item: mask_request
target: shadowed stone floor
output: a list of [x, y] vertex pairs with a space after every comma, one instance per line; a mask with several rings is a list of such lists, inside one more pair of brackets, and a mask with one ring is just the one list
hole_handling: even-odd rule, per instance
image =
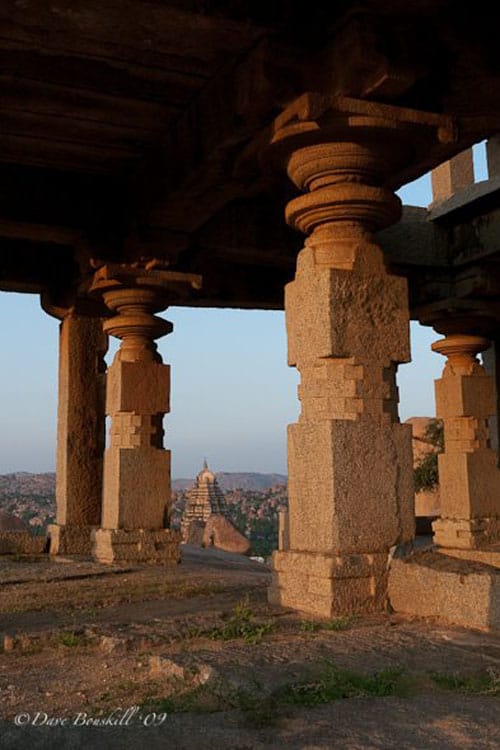
[[[21, 562], [0, 558], [0, 633], [6, 650], [0, 654], [0, 747], [5, 748], [134, 748], [144, 746], [192, 750], [273, 748], [370, 750], [374, 748], [472, 749], [500, 747], [500, 695], [463, 694], [438, 688], [428, 676], [432, 671], [444, 675], [500, 675], [500, 637], [388, 615], [340, 623], [341, 630], [316, 629], [298, 615], [268, 606], [265, 594], [270, 572], [263, 566], [236, 555], [184, 547], [184, 563], [176, 568], [109, 568], [86, 561], [58, 563], [37, 559]], [[265, 707], [266, 697], [284, 685], [310, 680], [328, 664], [360, 674], [376, 675], [385, 670], [404, 670], [414, 684], [407, 696], [353, 697], [311, 707], [298, 705], [271, 718], [247, 711], [237, 696], [257, 692]], [[144, 726], [144, 718], [156, 710], [156, 701], [191, 690], [199, 673], [208, 677], [203, 690], [224, 695], [221, 705], [167, 713], [161, 726]], [[260, 637], [217, 639], [212, 634], [224, 632], [243, 600], [252, 626], [264, 628]], [[128, 726], [84, 727], [74, 725], [75, 716], [105, 717], [134, 706], [140, 706]], [[68, 719], [66, 727], [32, 726], [35, 715]], [[15, 726], [15, 717], [20, 715], [26, 726]]]

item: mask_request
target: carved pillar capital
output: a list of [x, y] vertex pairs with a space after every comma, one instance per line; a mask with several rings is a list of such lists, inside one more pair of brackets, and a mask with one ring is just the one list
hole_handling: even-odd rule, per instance
[[190, 288], [201, 288], [201, 277], [195, 275], [157, 270], [150, 270], [124, 265], [109, 264], [100, 268], [96, 273], [89, 291], [91, 296], [101, 298], [108, 309], [116, 314], [104, 322], [103, 327], [106, 332], [120, 339], [122, 343], [118, 355], [118, 359], [131, 362], [148, 361], [161, 362], [154, 340], [172, 332], [173, 324], [153, 314], [164, 309]]
[[[303, 194], [291, 200], [286, 209], [286, 220], [292, 227], [310, 236], [305, 247], [314, 247], [315, 261], [332, 267], [352, 269], [354, 263], [363, 264], [367, 273], [381, 267], [382, 255], [373, 238], [373, 233], [399, 221], [402, 204], [393, 191], [400, 183], [399, 176], [408, 173], [407, 167], [443, 141], [453, 140], [452, 125], [448, 118], [339, 96], [326, 96], [309, 92], [293, 102], [275, 122], [271, 143], [266, 151], [266, 159], [272, 166], [286, 170], [290, 178]], [[361, 241], [366, 243], [361, 252], [358, 246]]]
[[157, 290], [139, 287], [130, 287], [112, 288], [103, 292], [103, 298], [108, 308], [116, 314], [104, 322], [104, 329], [107, 333], [120, 339], [122, 343], [120, 348], [119, 357], [122, 361], [161, 361], [154, 340], [170, 333], [173, 329], [172, 323], [154, 315], [154, 312], [158, 312], [168, 306], [162, 295]]
[[478, 374], [484, 371], [477, 358], [477, 354], [487, 350], [491, 344], [490, 340], [484, 337], [475, 335], [457, 334], [451, 334], [431, 345], [432, 350], [441, 354], [447, 358], [447, 362], [442, 376], [451, 375], [467, 375]]
[[343, 130], [328, 134], [332, 141], [298, 148], [292, 152], [287, 165], [288, 176], [304, 194], [290, 201], [286, 209], [286, 220], [293, 227], [307, 234], [325, 227], [334, 228], [336, 236], [356, 237], [366, 235], [395, 223], [401, 216], [401, 202], [394, 193], [382, 186], [388, 166], [383, 156], [384, 146], [382, 139], [376, 144], [360, 135], [359, 142], [345, 142]]

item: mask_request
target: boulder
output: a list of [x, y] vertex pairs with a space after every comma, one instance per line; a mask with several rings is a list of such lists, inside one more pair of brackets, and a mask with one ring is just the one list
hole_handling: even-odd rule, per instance
[[206, 521], [203, 538], [204, 546], [214, 546], [225, 551], [242, 554], [247, 554], [250, 549], [250, 543], [248, 539], [238, 531], [228, 518], [222, 515], [216, 514], [212, 514]]

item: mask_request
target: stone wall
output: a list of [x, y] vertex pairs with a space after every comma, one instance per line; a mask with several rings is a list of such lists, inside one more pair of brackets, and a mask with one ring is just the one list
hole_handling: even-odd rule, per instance
[[31, 555], [41, 554], [45, 551], [46, 541], [45, 536], [39, 535], [33, 536], [26, 531], [0, 531], [0, 554], [33, 554]]

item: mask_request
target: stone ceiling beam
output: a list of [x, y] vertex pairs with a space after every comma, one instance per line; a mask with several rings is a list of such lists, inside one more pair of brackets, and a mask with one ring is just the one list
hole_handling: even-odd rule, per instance
[[258, 164], [251, 174], [235, 176], [235, 163], [238, 151], [262, 129], [262, 121], [269, 121], [296, 93], [303, 72], [299, 73], [303, 60], [297, 60], [291, 47], [264, 39], [259, 42], [250, 53], [225, 67], [207, 83], [182, 114], [167, 131], [159, 147], [137, 171], [131, 182], [131, 193], [140, 206], [139, 212], [145, 223], [181, 231], [195, 231], [231, 200], [245, 194], [259, 175]]
[[[25, 240], [42, 244], [49, 243], [71, 247], [79, 241], [80, 237], [80, 232], [74, 229], [58, 226], [23, 222], [0, 218], [0, 238], [5, 238], [17, 240]], [[39, 251], [43, 252], [42, 246]]]

